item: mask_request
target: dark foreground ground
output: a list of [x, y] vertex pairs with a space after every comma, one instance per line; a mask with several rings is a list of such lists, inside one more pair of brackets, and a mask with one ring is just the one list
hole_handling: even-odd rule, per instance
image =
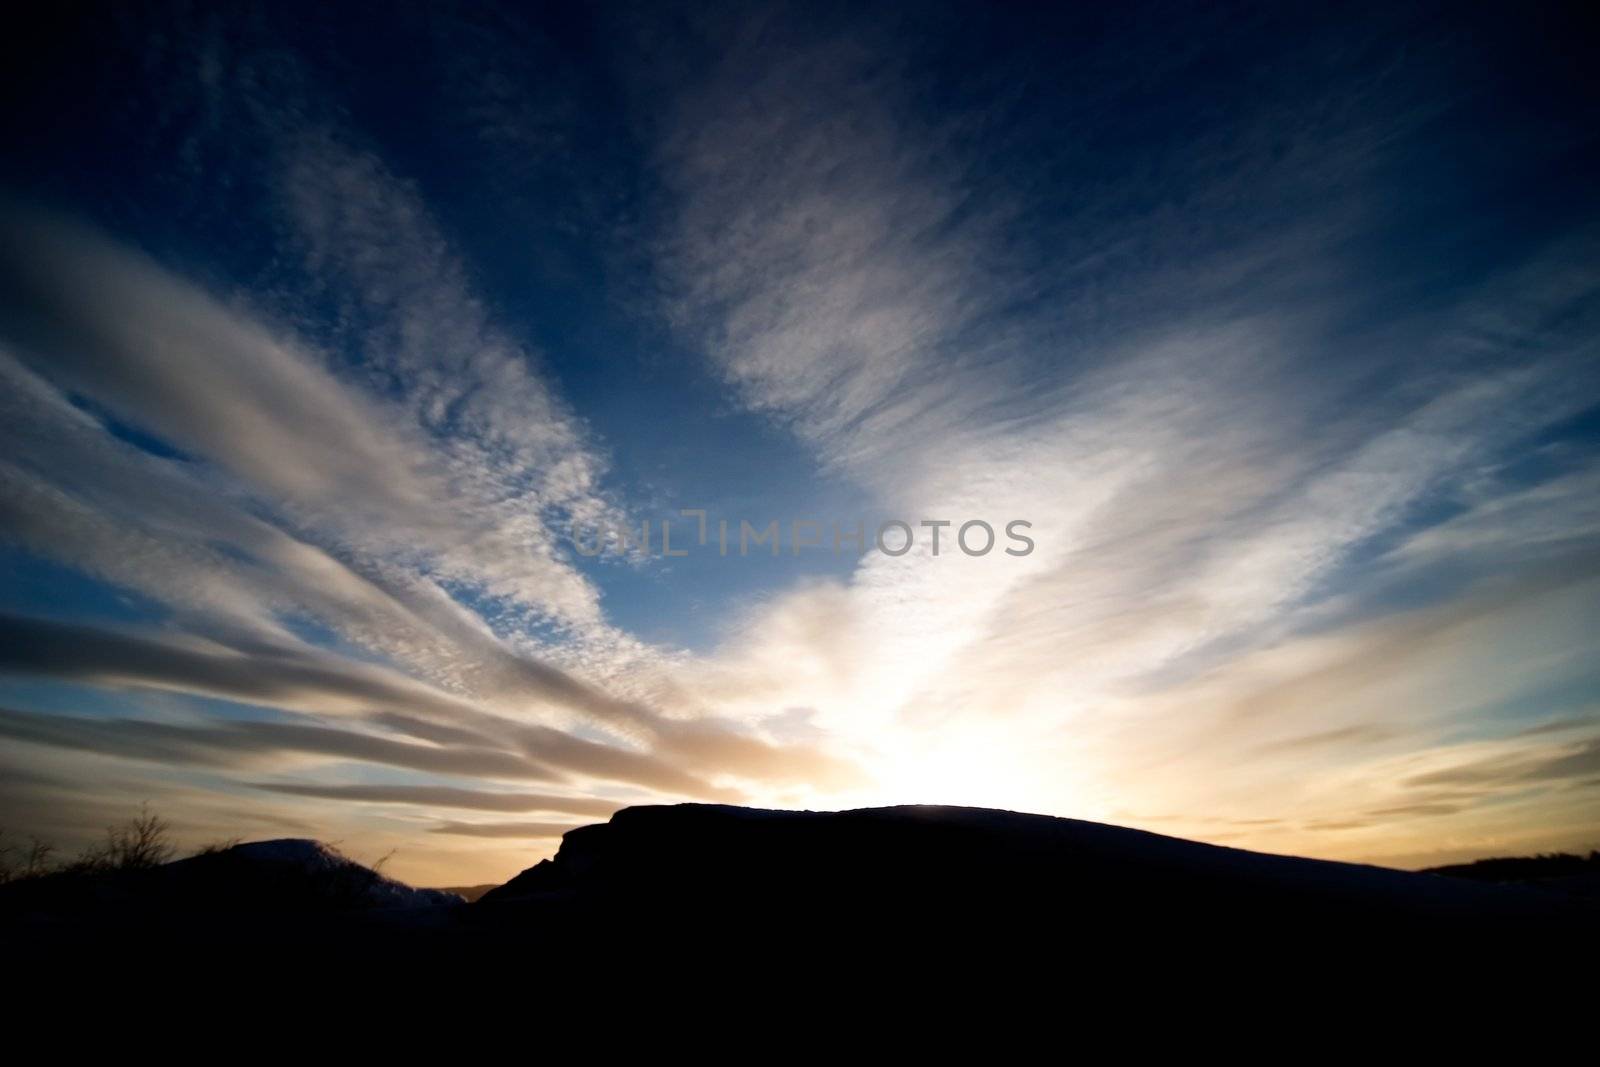
[[1047, 982], [1100, 974], [1121, 981], [1182, 974], [1200, 982], [1244, 967], [1266, 982], [1306, 973], [1360, 973], [1366, 980], [1465, 968], [1498, 977], [1578, 964], [1586, 973], [1600, 939], [1600, 911], [1592, 899], [1551, 890], [1240, 851], [1094, 823], [971, 808], [901, 807], [834, 813], [776, 812], [707, 805], [636, 807], [567, 834], [559, 853], [471, 903], [434, 891], [412, 891], [355, 866], [342, 867], [311, 842], [269, 842], [145, 871], [47, 878], [0, 889], [0, 945], [11, 971], [57, 983], [170, 969], [226, 982], [235, 975], [415, 991], [415, 983], [576, 984], [602, 995], [618, 983], [664, 983], [715, 972], [720, 981], [825, 975], [832, 981], [965, 984], [1025, 973]]

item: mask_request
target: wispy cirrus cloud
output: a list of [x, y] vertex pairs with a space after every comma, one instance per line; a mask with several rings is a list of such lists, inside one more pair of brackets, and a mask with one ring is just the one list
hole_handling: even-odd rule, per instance
[[[443, 588], [452, 579], [511, 599], [539, 617], [566, 618], [589, 636], [601, 631], [593, 589], [553, 552], [544, 500], [563, 515], [610, 506], [587, 492], [581, 435], [552, 401], [523, 406], [539, 389], [516, 352], [484, 352], [482, 320], [472, 319], [444, 338], [400, 324], [422, 351], [453, 343], [477, 359], [440, 377], [459, 393], [443, 398], [398, 364], [389, 369], [412, 390], [413, 419], [338, 377], [315, 355], [141, 258], [68, 224], [12, 219], [16, 249], [39, 253], [49, 269], [40, 271], [13, 255], [7, 297], [22, 326], [10, 339], [34, 364], [7, 357], [4, 366], [27, 451], [0, 471], [9, 537], [175, 609], [181, 626], [208, 635], [148, 637], [31, 619], [8, 619], [7, 671], [89, 685], [194, 694], [317, 715], [357, 716], [370, 725], [436, 741], [449, 733], [449, 749], [310, 724], [230, 724], [210, 731], [129, 720], [120, 725], [66, 720], [15, 734], [34, 742], [182, 765], [227, 766], [227, 756], [285, 753], [357, 760], [439, 774], [626, 782], [678, 796], [736, 799], [742, 794], [700, 776], [847, 775], [849, 765], [831, 756], [671, 721], [540, 659], [536, 644], [495, 630]], [[304, 616], [317, 620], [395, 666], [354, 661], [308, 646], [291, 624]], [[426, 289], [438, 297], [422, 321], [448, 331], [441, 300], [478, 313], [468, 298], [432, 277], [413, 281], [406, 308]], [[129, 443], [98, 409], [129, 425], [156, 429], [182, 452], [171, 456]], [[549, 723], [591, 722], [618, 735], [608, 744], [526, 721], [534, 708]], [[110, 284], [88, 293], [72, 280], [87, 270]], [[541, 487], [520, 484], [534, 473], [557, 479]], [[364, 247], [346, 234], [339, 240], [358, 258]], [[72, 403], [74, 393], [93, 397], [97, 409]]]
[[605, 818], [617, 809], [618, 803], [598, 798], [564, 795], [497, 792], [442, 786], [410, 785], [309, 785], [289, 783], [257, 783], [257, 788], [289, 795], [353, 801], [365, 803], [414, 805], [426, 808], [457, 808], [506, 813], [550, 812]]
[[[386, 416], [384, 404], [339, 380], [315, 358], [146, 261], [71, 226], [25, 222], [16, 216], [7, 296], [16, 322], [12, 342], [40, 355], [39, 370], [9, 358], [4, 363], [31, 464], [4, 469], [14, 535], [42, 551], [99, 569], [116, 580], [218, 622], [284, 636], [277, 614], [305, 611], [356, 641], [481, 696], [512, 697], [532, 691], [559, 710], [623, 724], [640, 713], [543, 661], [527, 643], [510, 644], [442, 588], [451, 580], [511, 599], [536, 615], [600, 627], [596, 590], [559, 556], [537, 501], [524, 500], [489, 458], [493, 445], [469, 436], [464, 447], [479, 453], [476, 482], [462, 475], [473, 453], [451, 457], [426, 430]], [[154, 458], [112, 437], [105, 426], [68, 403], [63, 388], [86, 394], [132, 425], [156, 428], [191, 458]], [[75, 286], [84, 271], [104, 279], [93, 293]], [[523, 467], [560, 468], [547, 457], [523, 457]], [[475, 386], [507, 399], [492, 381]]]
[[432, 833], [461, 835], [473, 837], [517, 839], [554, 839], [575, 827], [570, 824], [531, 822], [509, 822], [477, 823], [448, 821], [430, 829]]
[[[384, 730], [422, 737], [430, 746], [388, 742], [372, 736], [265, 724], [229, 725], [220, 734], [183, 734], [224, 748], [271, 736], [301, 736], [306, 743], [353, 746], [343, 754], [358, 756], [361, 744], [370, 743], [376, 763], [405, 758], [418, 767], [421, 750], [440, 773], [491, 774], [495, 766], [517, 778], [574, 778], [628, 783], [672, 795], [734, 801], [743, 795], [736, 789], [711, 783], [704, 775], [751, 779], [855, 782], [857, 771], [847, 762], [804, 744], [776, 745], [712, 723], [657, 722], [646, 746], [627, 747], [580, 737], [549, 726], [500, 716], [385, 667], [363, 664], [309, 649], [234, 649], [195, 639], [158, 639], [32, 619], [0, 619], [6, 642], [0, 670], [98, 686], [153, 689], [205, 696], [323, 716], [340, 716]], [[90, 738], [123, 736], [116, 725], [98, 727], [86, 720], [74, 724]], [[37, 734], [45, 743], [71, 743], [66, 733]], [[131, 724], [127, 730], [164, 732], [157, 724]], [[181, 763], [181, 751], [168, 754]]]

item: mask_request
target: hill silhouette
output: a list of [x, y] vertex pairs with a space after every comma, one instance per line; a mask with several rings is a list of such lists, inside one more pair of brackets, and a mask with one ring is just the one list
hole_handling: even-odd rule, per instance
[[171, 862], [75, 865], [0, 888], [0, 912], [15, 919], [47, 918], [60, 923], [79, 921], [89, 924], [159, 918], [179, 921], [204, 915], [207, 921], [284, 913], [333, 913], [391, 908], [429, 908], [463, 903], [460, 897], [443, 890], [413, 888], [354, 861], [327, 844], [308, 839], [286, 838], [220, 846]]
[[1530, 856], [1485, 858], [1466, 863], [1445, 865], [1428, 868], [1421, 872], [1495, 883], [1534, 884], [1566, 889], [1568, 882], [1588, 884], [1600, 876], [1600, 851], [1592, 851], [1586, 856], [1568, 853], [1547, 853]]
[[525, 980], [545, 976], [661, 965], [799, 969], [864, 960], [889, 971], [969, 976], [986, 966], [1057, 960], [1126, 967], [1138, 960], [1287, 958], [1362, 963], [1402, 945], [1415, 960], [1438, 960], [1442, 951], [1485, 960], [1493, 953], [1579, 952], [1596, 944], [1600, 913], [1593, 901], [1534, 888], [1238, 850], [1091, 822], [974, 808], [919, 806], [806, 813], [688, 804], [624, 808], [608, 822], [569, 831], [557, 853], [471, 903], [442, 891], [410, 889], [311, 841], [257, 842], [154, 867], [49, 876], [0, 887], [0, 938], [14, 959], [35, 964], [161, 957], [225, 971], [245, 958], [256, 971], [303, 969], [305, 959], [426, 968], [515, 969]]
[[1546, 894], [1371, 866], [1264, 854], [1078, 820], [965, 807], [907, 806], [836, 812], [773, 811], [716, 805], [688, 804], [624, 808], [607, 823], [570, 830], [555, 858], [542, 862], [479, 898], [479, 909], [570, 910], [626, 926], [649, 927], [690, 916], [711, 928], [764, 915], [781, 915], [790, 926], [836, 929], [873, 924], [881, 931], [909, 930], [935, 923], [950, 936], [1024, 927], [1032, 937], [1084, 936], [1084, 915], [1153, 928], [1192, 930], [1226, 925], [1240, 934], [1263, 933], [1286, 921], [1301, 927], [1402, 924], [1413, 930], [1526, 926], [1578, 917], [1582, 910]]

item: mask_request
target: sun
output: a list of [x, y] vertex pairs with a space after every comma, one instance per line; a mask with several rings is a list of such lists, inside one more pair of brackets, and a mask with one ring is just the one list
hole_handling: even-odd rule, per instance
[[899, 737], [876, 758], [868, 761], [868, 771], [873, 779], [870, 804], [941, 804], [1035, 811], [1060, 805], [1043, 795], [1033, 762], [1025, 750], [1001, 731], [978, 723], [954, 727], [948, 724], [939, 731]]

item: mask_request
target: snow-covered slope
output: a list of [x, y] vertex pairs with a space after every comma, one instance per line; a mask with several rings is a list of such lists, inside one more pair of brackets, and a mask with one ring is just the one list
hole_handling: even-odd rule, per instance
[[262, 875], [278, 878], [287, 873], [297, 874], [350, 900], [370, 907], [387, 908], [428, 907], [461, 903], [461, 897], [443, 890], [413, 888], [353, 861], [331, 846], [312, 839], [286, 838], [246, 843], [168, 866], [170, 870], [180, 871], [186, 866], [227, 865], [246, 877], [251, 868], [257, 868]]

